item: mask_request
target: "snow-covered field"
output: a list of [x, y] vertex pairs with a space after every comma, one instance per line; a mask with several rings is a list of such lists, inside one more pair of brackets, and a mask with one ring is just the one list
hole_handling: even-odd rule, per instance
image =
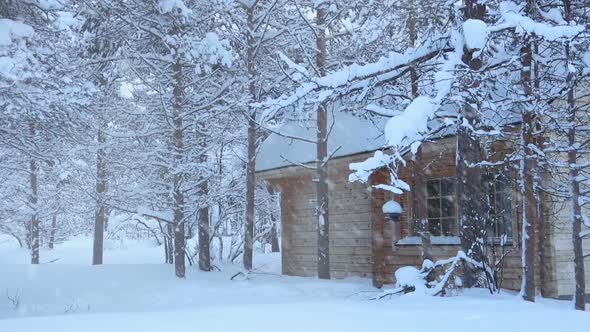
[[179, 331], [339, 331], [490, 331], [588, 331], [590, 327], [590, 312], [583, 313], [574, 311], [570, 302], [546, 300], [533, 304], [520, 301], [512, 294], [489, 296], [484, 291], [472, 290], [450, 298], [421, 297], [408, 295], [387, 300], [369, 300], [382, 294], [371, 288], [370, 281], [365, 279], [352, 279], [337, 281], [320, 281], [315, 279], [280, 276], [280, 256], [275, 254], [260, 254], [256, 256], [256, 272], [248, 275], [239, 275], [230, 280], [240, 269], [238, 265], [218, 264], [221, 271], [203, 273], [190, 268], [186, 280], [175, 279], [171, 266], [161, 264], [163, 250], [141, 242], [111, 245], [105, 254], [105, 266], [89, 266], [91, 242], [84, 238], [60, 246], [51, 252], [44, 251], [41, 266], [27, 265], [27, 252], [17, 248], [11, 243], [0, 239], [0, 331], [42, 331], [46, 332], [87, 331], [120, 332]]

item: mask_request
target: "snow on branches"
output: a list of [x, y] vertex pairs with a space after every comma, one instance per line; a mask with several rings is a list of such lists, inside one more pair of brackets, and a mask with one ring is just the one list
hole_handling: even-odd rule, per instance
[[396, 282], [393, 290], [386, 293], [383, 297], [391, 294], [402, 293], [412, 293], [417, 295], [438, 296], [448, 296], [452, 289], [456, 289], [462, 286], [461, 278], [457, 274], [459, 268], [464, 261], [472, 261], [463, 251], [459, 251], [456, 256], [446, 259], [433, 262], [425, 259], [420, 270], [412, 266], [407, 266], [399, 268], [395, 273], [395, 278]]
[[32, 36], [34, 32], [33, 28], [29, 25], [21, 22], [9, 19], [3, 18], [0, 21], [0, 46], [9, 46], [15, 41]]

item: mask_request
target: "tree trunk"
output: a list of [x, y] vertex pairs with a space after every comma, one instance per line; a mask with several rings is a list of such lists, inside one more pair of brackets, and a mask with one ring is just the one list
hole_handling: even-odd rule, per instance
[[[182, 208], [176, 208], [174, 214], [174, 257], [175, 273], [177, 277], [181, 278], [185, 278], [185, 253], [186, 249], [185, 238], [185, 224], [183, 220], [184, 218]], [[177, 199], [175, 203], [178, 204], [184, 204], [184, 200]]]
[[[271, 210], [270, 216], [271, 220], [271, 231], [270, 236], [271, 248], [271, 252], [278, 252], [280, 251], [280, 247], [277, 226], [277, 221], [275, 215], [274, 215]], [[277, 197], [272, 186], [268, 184], [267, 189], [267, 191], [274, 201]]]
[[[199, 269], [202, 271], [211, 271], [210, 246], [210, 233], [209, 208], [204, 198], [203, 201], [203, 206], [199, 208], [198, 217], [199, 251]], [[208, 179], [202, 179], [199, 190], [200, 197], [206, 197], [208, 194]], [[204, 153], [201, 157], [201, 162], [205, 163], [207, 159], [206, 155]]]
[[271, 252], [280, 252], [280, 248], [278, 234], [276, 222], [274, 216], [271, 216], [272, 220], [271, 234]]
[[173, 225], [171, 224], [166, 224], [165, 229], [165, 259], [167, 264], [173, 264], [174, 262], [174, 256], [173, 229]]
[[[39, 246], [40, 222], [38, 216], [38, 167], [37, 163], [34, 159], [30, 159], [30, 190], [31, 188], [30, 204], [33, 211], [31, 218], [29, 240], [31, 248], [31, 264], [39, 264]], [[35, 126], [32, 120], [29, 126], [31, 138], [31, 140], [35, 140]]]
[[[423, 261], [433, 259], [432, 254], [431, 235], [429, 227], [428, 216], [426, 205], [426, 183], [425, 181], [427, 176], [424, 172], [425, 165], [421, 162], [421, 148], [419, 148], [415, 156], [414, 165], [414, 209], [415, 232], [420, 238]], [[408, 25], [409, 47], [415, 47], [417, 42], [416, 15], [415, 0], [410, 0], [409, 5]], [[416, 98], [419, 94], [418, 75], [417, 69], [415, 65], [411, 65], [410, 70], [411, 88], [412, 98]]]
[[224, 260], [223, 259], [224, 247], [223, 237], [220, 233], [217, 237], [219, 242], [218, 255], [220, 261]]
[[57, 224], [57, 214], [54, 214], [52, 217], [52, 221], [51, 225], [50, 236], [48, 246], [49, 249], [53, 249], [54, 247]]
[[[104, 232], [107, 233], [108, 233], [109, 220], [110, 212], [112, 211], [105, 203], [105, 209], [104, 226]], [[105, 190], [106, 191], [108, 191], [108, 185]]]
[[420, 237], [421, 242], [422, 258], [424, 260], [433, 260], [432, 252], [427, 208], [426, 201], [426, 182], [427, 174], [425, 174], [425, 166], [422, 161], [422, 148], [419, 148], [414, 157], [413, 168], [413, 178], [414, 182], [413, 191], [413, 218], [415, 222], [414, 227], [413, 233]]
[[[527, 301], [534, 302], [536, 289], [535, 277], [536, 271], [535, 267], [537, 235], [537, 227], [538, 223], [536, 214], [537, 202], [535, 194], [535, 184], [534, 173], [536, 169], [536, 154], [534, 150], [531, 146], [535, 144], [534, 139], [534, 121], [535, 117], [530, 101], [524, 104], [523, 118], [521, 129], [522, 148], [524, 152], [523, 158], [521, 162], [521, 173], [523, 205], [522, 236], [522, 247], [523, 273], [521, 291], [523, 298]], [[522, 66], [521, 77], [525, 98], [532, 98], [533, 94], [532, 67], [532, 61], [533, 57], [532, 52], [532, 36], [525, 36], [524, 45], [522, 49]], [[534, 9], [534, 1], [527, 0], [526, 12], [530, 17]]]
[[[184, 173], [175, 168], [174, 172], [173, 190], [174, 212], [174, 253], [175, 273], [178, 278], [185, 278], [185, 253], [186, 249], [185, 238], [184, 194], [182, 186], [184, 178]], [[174, 87], [173, 91], [174, 99], [173, 109], [174, 141], [174, 151], [175, 167], [180, 167], [183, 161], [184, 153], [183, 130], [183, 117], [182, 110], [184, 102], [183, 69], [179, 59], [177, 59], [173, 66], [174, 76]]]
[[535, 167], [534, 152], [529, 146], [534, 143], [532, 138], [533, 134], [533, 116], [532, 112], [526, 112], [523, 117], [522, 130], [522, 134], [523, 148], [525, 151], [524, 159], [521, 163], [521, 181], [523, 181], [522, 190], [523, 203], [522, 238], [522, 244], [523, 274], [521, 290], [524, 299], [528, 301], [534, 302], [536, 289], [535, 278], [536, 235], [537, 221], [536, 210], [537, 202], [535, 196], [534, 175]]
[[[317, 232], [318, 240], [318, 277], [321, 279], [330, 279], [329, 246], [329, 214], [328, 169], [328, 133], [327, 112], [325, 104], [321, 104], [317, 111], [317, 164], [316, 168], [317, 172], [317, 190], [316, 211], [318, 218]], [[316, 45], [317, 49], [316, 60], [316, 64], [321, 76], [325, 76], [326, 56], [326, 11], [324, 3], [320, 3], [317, 9], [317, 28], [318, 26]]]
[[[485, 223], [483, 219], [484, 212], [482, 207], [483, 195], [481, 188], [481, 173], [479, 167], [474, 165], [481, 161], [480, 141], [464, 126], [460, 124], [457, 132], [456, 179], [456, 190], [458, 202], [458, 212], [462, 249], [468, 256], [480, 262], [485, 262], [484, 248], [487, 238]], [[482, 59], [472, 57], [476, 49], [469, 49], [465, 46], [463, 52], [462, 60], [474, 74], [474, 78], [466, 77], [463, 83], [466, 89], [476, 88], [480, 82], [475, 76], [482, 66]], [[475, 19], [483, 20], [487, 7], [475, 0], [468, 0], [464, 8], [464, 20]], [[477, 101], [469, 100], [463, 105], [462, 116], [472, 127], [476, 126], [479, 116], [478, 111], [471, 106]], [[463, 285], [468, 288], [476, 285], [477, 281], [476, 268], [471, 264], [463, 263]]]
[[[582, 228], [582, 210], [579, 202], [580, 194], [579, 171], [577, 164], [577, 152], [574, 148], [570, 148], [568, 154], [569, 174], [571, 190], [572, 218], [572, 235], [574, 258], [574, 274], [575, 282], [574, 303], [577, 310], [585, 311], [585, 271], [582, 239], [580, 235]], [[568, 131], [568, 136], [569, 146], [572, 147], [576, 141], [576, 130], [573, 124]], [[570, 114], [570, 121], [575, 121], [575, 104], [569, 104]], [[573, 99], [573, 88], [568, 93], [568, 102]]]
[[[482, 263], [486, 261], [485, 252], [485, 245], [487, 241], [486, 223], [483, 217], [485, 213], [482, 207], [484, 200], [481, 181], [481, 173], [479, 168], [473, 165], [481, 161], [479, 146], [479, 141], [475, 139], [465, 129], [459, 128], [457, 135], [456, 178], [456, 189], [459, 211], [458, 211], [460, 230], [462, 249], [470, 258]], [[476, 286], [478, 277], [476, 267], [468, 263], [463, 263], [463, 285], [468, 288]]]
[[433, 261], [431, 234], [429, 230], [429, 226], [428, 219], [421, 219], [418, 223], [418, 233], [420, 237], [421, 248], [422, 250], [421, 256], [423, 262], [427, 260]]
[[[416, 11], [415, 0], [410, 0], [409, 7], [408, 24], [409, 46], [412, 48], [416, 46], [417, 39], [416, 20]], [[410, 65], [410, 73], [411, 85], [412, 97], [415, 98], [419, 95], [418, 74], [417, 69], [415, 65]]]
[[[542, 297], [550, 297], [552, 292], [550, 287], [551, 271], [551, 248], [550, 237], [551, 227], [549, 219], [547, 204], [549, 197], [545, 190], [547, 183], [543, 180], [549, 178], [549, 171], [546, 165], [540, 169], [541, 174], [539, 186], [536, 188], [538, 225], [537, 248], [538, 253], [540, 293]], [[540, 89], [541, 79], [536, 73], [534, 76], [534, 86], [536, 90]], [[537, 143], [541, 150], [545, 150], [545, 139], [539, 136]], [[540, 68], [539, 61], [534, 60], [533, 71], [538, 74]], [[537, 42], [534, 42], [534, 53], [538, 54], [539, 50]]]
[[245, 270], [251, 270], [253, 262], [253, 249], [254, 227], [255, 194], [255, 168], [256, 148], [255, 144], [256, 130], [256, 126], [254, 118], [257, 115], [253, 111], [250, 115], [248, 122], [248, 152], [246, 186], [246, 211], [245, 228], [244, 249], [243, 262]]
[[[253, 263], [254, 216], [255, 204], [255, 183], [256, 145], [256, 136], [257, 132], [256, 119], [256, 108], [248, 107], [248, 142], [247, 153], [246, 206], [246, 219], [244, 245], [243, 263], [246, 270], [251, 270]], [[247, 23], [248, 27], [247, 38], [248, 45], [247, 52], [247, 65], [249, 85], [250, 102], [257, 101], [255, 80], [256, 78], [255, 59], [256, 41], [253, 35], [255, 27], [254, 6], [250, 6], [247, 11]]]
[[106, 190], [106, 165], [104, 145], [105, 143], [105, 136], [101, 129], [99, 129], [97, 139], [98, 146], [97, 155], [97, 172], [96, 185], [97, 205], [95, 215], [93, 250], [93, 256], [92, 265], [98, 265], [103, 264], [103, 247], [104, 241], [105, 211], [104, 194]]
[[[537, 206], [538, 226], [537, 248], [539, 260], [539, 273], [540, 293], [542, 297], [551, 297], [552, 291], [550, 287], [551, 271], [551, 237], [550, 239], [551, 225], [548, 216], [548, 208], [546, 202], [548, 202], [548, 194], [541, 188], [537, 188], [537, 192], [536, 194], [538, 198]], [[541, 170], [542, 174], [539, 178], [544, 179], [549, 177], [549, 172], [546, 167]]]
[[10, 8], [12, 4], [12, 0], [6, 0], [1, 2], [0, 3], [0, 17], [11, 18], [12, 18], [10, 14]]
[[[582, 208], [580, 204], [580, 186], [578, 158], [578, 152], [575, 147], [577, 142], [576, 124], [577, 120], [575, 94], [574, 73], [569, 68], [572, 56], [570, 43], [568, 42], [565, 47], [566, 67], [567, 74], [566, 81], [568, 88], [567, 100], [569, 129], [567, 134], [569, 147], [568, 156], [569, 175], [571, 191], [572, 217], [572, 237], [574, 257], [574, 272], [575, 284], [574, 301], [575, 309], [585, 311], [585, 272], [583, 248], [581, 233], [583, 221], [582, 216]], [[565, 20], [572, 23], [571, 0], [564, 0], [564, 8]]]

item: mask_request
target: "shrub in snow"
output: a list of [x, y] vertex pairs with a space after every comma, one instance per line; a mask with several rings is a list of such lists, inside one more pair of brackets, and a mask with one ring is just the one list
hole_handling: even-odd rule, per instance
[[449, 296], [453, 291], [462, 288], [462, 281], [460, 274], [462, 270], [462, 266], [468, 262], [476, 266], [482, 266], [482, 264], [474, 261], [466, 255], [463, 251], [459, 251], [456, 256], [448, 259], [440, 260], [433, 262], [425, 259], [420, 270], [412, 266], [407, 266], [399, 268], [395, 273], [396, 284], [394, 290], [383, 296], [401, 293], [411, 293], [434, 296]]

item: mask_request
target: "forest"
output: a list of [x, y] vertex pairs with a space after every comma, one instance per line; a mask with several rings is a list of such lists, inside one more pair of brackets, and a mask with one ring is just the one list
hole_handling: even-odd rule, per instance
[[[180, 329], [194, 324], [213, 329], [275, 330], [331, 330], [352, 331], [400, 327], [404, 330], [461, 330], [469, 325], [444, 318], [480, 320], [483, 331], [501, 329], [503, 316], [513, 328], [584, 330], [589, 327], [590, 231], [590, 2], [579, 0], [0, 0], [0, 330], [93, 331], [162, 331], [161, 319]], [[357, 228], [345, 208], [361, 210], [365, 203], [354, 199], [367, 194], [371, 214], [366, 228]], [[304, 218], [292, 197], [304, 192], [307, 205], [313, 216], [302, 227], [288, 223]], [[453, 184], [426, 169], [442, 169], [451, 160]], [[358, 249], [341, 249], [335, 242], [366, 243], [367, 262]], [[396, 251], [413, 250], [412, 263], [397, 263]], [[390, 229], [403, 235], [392, 244], [382, 245]], [[196, 305], [202, 311], [190, 319], [181, 312]], [[381, 261], [397, 267], [378, 276]], [[364, 264], [370, 267], [365, 274], [347, 273]], [[236, 316], [236, 322], [225, 321], [219, 310]], [[509, 200], [510, 210], [499, 211], [501, 199]], [[425, 309], [434, 320], [420, 325]], [[357, 311], [367, 319], [341, 318]], [[503, 279], [517, 280], [518, 287], [507, 287]], [[125, 313], [133, 311], [133, 323], [126, 323]], [[354, 193], [344, 198], [339, 185]], [[281, 140], [289, 143], [275, 148], [269, 144]], [[343, 161], [362, 152], [362, 160]], [[156, 311], [162, 318], [136, 313]], [[46, 324], [33, 316], [52, 316]], [[346, 272], [344, 280], [339, 280], [334, 271]]]

